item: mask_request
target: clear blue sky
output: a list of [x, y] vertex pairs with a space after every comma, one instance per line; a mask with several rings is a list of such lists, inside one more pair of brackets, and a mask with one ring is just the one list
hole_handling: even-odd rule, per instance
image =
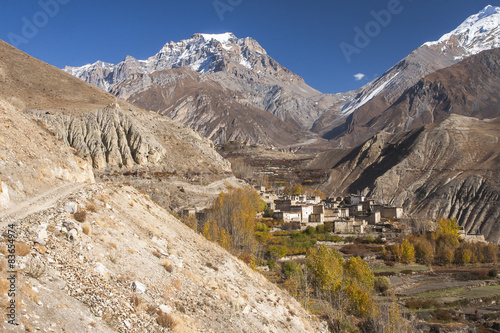
[[[322, 1], [308, 0], [149, 0], [140, 1], [124, 0], [0, 0], [0, 38], [8, 42], [12, 41], [14, 34], [25, 39], [17, 43], [20, 49], [39, 59], [61, 68], [67, 65], [79, 66], [99, 60], [116, 63], [131, 55], [139, 59], [144, 59], [156, 53], [167, 42], [188, 38], [196, 32], [211, 33], [233, 32], [239, 38], [250, 36], [256, 39], [276, 61], [304, 78], [309, 85], [325, 93], [332, 93], [356, 89], [381, 74], [424, 42], [434, 40], [453, 29], [469, 16], [479, 11], [487, 5], [500, 5], [500, 0], [399, 0], [396, 14], [392, 14], [389, 23], [374, 32], [369, 44], [358, 49], [359, 53], [352, 53], [348, 63], [340, 47], [343, 42], [354, 46], [355, 26], [364, 30], [369, 22], [374, 21], [371, 11], [377, 12], [396, 4], [398, 0], [326, 0]], [[38, 24], [37, 31], [26, 29], [26, 22]], [[43, 14], [42, 3], [51, 4], [46, 6], [52, 15]], [[357, 81], [354, 76], [359, 73], [366, 75]], [[58, 1], [58, 9], [56, 14], [53, 1]], [[218, 13], [214, 4], [221, 6]]]

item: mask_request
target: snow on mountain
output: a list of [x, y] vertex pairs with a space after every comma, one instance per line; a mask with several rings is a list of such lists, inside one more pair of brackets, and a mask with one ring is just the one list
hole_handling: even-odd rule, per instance
[[[442, 53], [447, 50], [449, 43], [453, 47], [460, 46], [464, 51], [464, 56], [468, 56], [476, 54], [482, 51], [500, 47], [500, 7], [488, 5], [478, 13], [473, 15], [468, 18], [459, 26], [454, 30], [444, 35], [437, 41], [424, 43], [424, 46], [432, 47], [433, 46], [442, 46]], [[459, 56], [457, 59], [464, 58]]]
[[500, 7], [491, 6], [489, 5], [478, 13], [471, 16], [451, 32], [444, 35], [437, 41], [426, 43], [395, 65], [380, 77], [361, 88], [358, 94], [354, 99], [343, 106], [340, 115], [347, 116], [374, 98], [382, 94], [388, 102], [400, 95], [405, 89], [413, 85], [421, 78], [435, 71], [452, 65], [470, 56], [486, 50], [500, 47]]
[[[228, 32], [221, 34], [195, 34], [188, 39], [165, 44], [159, 52], [146, 60], [138, 60], [128, 55], [125, 60], [116, 65], [99, 61], [93, 64], [89, 64], [79, 67], [65, 66], [64, 71], [109, 91], [111, 86], [123, 80], [131, 74], [148, 74], [161, 70], [185, 67], [201, 73], [214, 72], [220, 71], [227, 63], [231, 63], [242, 66], [247, 69], [253, 70], [256, 64], [265, 62], [261, 58], [269, 58], [266, 52], [256, 41], [251, 38], [238, 39], [234, 34]], [[270, 65], [268, 69], [273, 69]]]
[[231, 33], [224, 33], [222, 34], [201, 34], [201, 35], [204, 39], [208, 41], [215, 40], [219, 41], [221, 44], [225, 45], [229, 44], [235, 40], [237, 38]]

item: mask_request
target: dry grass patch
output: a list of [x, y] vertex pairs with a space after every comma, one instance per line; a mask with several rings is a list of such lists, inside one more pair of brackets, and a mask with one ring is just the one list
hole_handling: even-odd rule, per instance
[[211, 262], [207, 262], [206, 265], [208, 267], [216, 271], [220, 270], [217, 268], [219, 267], [214, 266]]
[[31, 247], [27, 244], [23, 242], [19, 241], [14, 243], [15, 245], [15, 249], [16, 255], [21, 256], [25, 256], [31, 253]]
[[91, 202], [86, 205], [86, 210], [90, 212], [94, 213], [98, 210], [97, 209], [94, 203], [92, 202]]
[[157, 322], [161, 327], [172, 329], [176, 324], [174, 318], [169, 314], [165, 313], [161, 313], [157, 318]]
[[149, 315], [153, 316], [154, 315], [160, 314], [160, 312], [161, 312], [157, 306], [153, 304], [149, 304], [146, 309], [146, 311]]
[[107, 245], [112, 248], [115, 249], [117, 249], [117, 247], [116, 243], [112, 242], [108, 242]]
[[182, 281], [179, 279], [175, 279], [172, 283], [172, 284], [176, 289], [181, 290], [182, 290]]
[[169, 259], [167, 259], [163, 261], [163, 264], [162, 264], [165, 269], [170, 273], [172, 273], [174, 270], [174, 268]]
[[136, 295], [134, 295], [130, 297], [130, 302], [135, 309], [140, 308], [138, 307], [142, 304], [142, 300]]
[[163, 291], [163, 297], [165, 301], [169, 301], [171, 296], [173, 293], [173, 289], [169, 286], [167, 285]]
[[86, 221], [87, 215], [87, 214], [86, 210], [78, 210], [77, 212], [73, 213], [73, 216], [75, 220], [82, 223]]
[[195, 274], [190, 271], [184, 270], [182, 270], [182, 273], [189, 278], [194, 282], [199, 285], [203, 284], [202, 283], [201, 279], [195, 275]]
[[152, 253], [155, 257], [160, 258], [161, 258], [162, 255], [161, 254], [156, 248]]
[[89, 222], [85, 222], [82, 226], [82, 230], [85, 235], [90, 235], [92, 230], [91, 224]]

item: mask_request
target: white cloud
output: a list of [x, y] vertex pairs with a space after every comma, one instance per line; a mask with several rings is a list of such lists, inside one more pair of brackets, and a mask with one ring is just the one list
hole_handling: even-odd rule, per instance
[[354, 77], [356, 81], [358, 81], [362, 80], [365, 76], [365, 74], [359, 73], [357, 74], [355, 74]]

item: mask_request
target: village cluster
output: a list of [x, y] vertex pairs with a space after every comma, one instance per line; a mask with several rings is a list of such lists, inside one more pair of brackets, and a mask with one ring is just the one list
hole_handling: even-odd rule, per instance
[[258, 187], [259, 194], [267, 204], [269, 209], [273, 211], [273, 218], [284, 221], [287, 227], [295, 229], [304, 229], [309, 226], [313, 227], [326, 224], [333, 224], [332, 230], [338, 234], [360, 234], [376, 232], [401, 232], [401, 226], [397, 221], [403, 217], [403, 208], [390, 206], [379, 203], [373, 199], [359, 194], [342, 197], [335, 197], [327, 198], [323, 200], [317, 196], [297, 195], [279, 196], [272, 191], [268, 191], [265, 187]]

